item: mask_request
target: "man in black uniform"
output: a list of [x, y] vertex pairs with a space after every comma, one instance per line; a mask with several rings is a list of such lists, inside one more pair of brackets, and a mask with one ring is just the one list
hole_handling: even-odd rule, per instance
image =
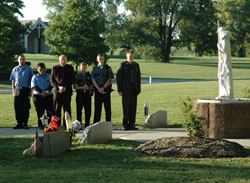
[[100, 122], [102, 107], [102, 103], [104, 103], [105, 110], [106, 114], [105, 116], [107, 122], [111, 122], [111, 102], [110, 95], [112, 91], [112, 84], [111, 84], [113, 76], [113, 72], [111, 68], [106, 64], [105, 63], [104, 56], [100, 53], [97, 57], [98, 65], [93, 68], [91, 75], [92, 81], [95, 88], [95, 108], [94, 119], [94, 123], [99, 122]]
[[77, 93], [76, 97], [77, 111], [77, 120], [82, 123], [82, 109], [84, 105], [85, 115], [85, 128], [90, 125], [91, 109], [91, 101], [92, 91], [93, 89], [92, 82], [90, 74], [87, 70], [87, 66], [83, 61], [80, 65], [81, 71], [82, 71], [80, 74], [76, 75], [73, 87], [76, 91]]
[[123, 122], [124, 130], [139, 130], [135, 126], [136, 117], [137, 97], [141, 91], [141, 75], [140, 68], [138, 63], [134, 62], [134, 53], [131, 49], [126, 53], [127, 61], [121, 63], [120, 66], [117, 71], [117, 84], [119, 95], [122, 96], [123, 116]]
[[[74, 80], [75, 74], [73, 67], [73, 66], [67, 64], [67, 56], [63, 54], [59, 56], [59, 62], [60, 64], [55, 66], [52, 68], [50, 80], [52, 85], [54, 89], [53, 102], [54, 111], [56, 116], [58, 116], [61, 120], [61, 109], [63, 106], [64, 114], [67, 110], [71, 117], [71, 103], [72, 89], [72, 85]], [[63, 124], [66, 129], [66, 122], [64, 118], [63, 123]], [[60, 119], [59, 125], [61, 125], [61, 121]]]

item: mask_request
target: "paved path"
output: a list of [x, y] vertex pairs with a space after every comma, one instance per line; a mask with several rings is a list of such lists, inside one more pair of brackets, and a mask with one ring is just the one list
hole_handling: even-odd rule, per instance
[[0, 87], [0, 92], [11, 92], [12, 90], [12, 88], [4, 88]]
[[[118, 138], [128, 140], [134, 140], [143, 142], [151, 140], [153, 140], [164, 137], [168, 137], [185, 136], [187, 135], [185, 129], [183, 128], [165, 128], [163, 129], [157, 129], [141, 130], [135, 131], [131, 130], [131, 131], [118, 130], [116, 129], [112, 131], [112, 137], [114, 138]], [[15, 130], [11, 128], [0, 128], [0, 136], [11, 136], [15, 137], [26, 136], [30, 136], [34, 137], [35, 133], [35, 128], [31, 128], [27, 130], [21, 129]], [[241, 145], [250, 147], [250, 138], [248, 139], [225, 139], [227, 140], [239, 143]], [[82, 132], [81, 130], [80, 132], [75, 135], [80, 136], [81, 136]], [[39, 134], [42, 135], [42, 130], [38, 129]]]

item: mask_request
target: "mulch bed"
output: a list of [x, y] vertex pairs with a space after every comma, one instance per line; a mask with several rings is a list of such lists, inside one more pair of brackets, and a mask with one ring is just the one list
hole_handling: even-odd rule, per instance
[[237, 143], [221, 139], [202, 138], [182, 137], [166, 137], [144, 143], [134, 149], [134, 151], [150, 155], [157, 156], [165, 157], [184, 158], [218, 158], [239, 157], [245, 157], [250, 156], [250, 150], [245, 148]]

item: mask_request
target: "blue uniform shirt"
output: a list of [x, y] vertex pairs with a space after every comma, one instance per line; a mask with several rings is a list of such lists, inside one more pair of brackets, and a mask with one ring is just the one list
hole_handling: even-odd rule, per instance
[[77, 75], [76, 76], [74, 81], [75, 85], [76, 83], [79, 87], [87, 85], [90, 86], [90, 85], [92, 82], [91, 83], [91, 78], [89, 72], [86, 72], [84, 76], [82, 73], [81, 73]]
[[19, 65], [13, 68], [10, 78], [10, 80], [15, 81], [15, 86], [18, 87], [30, 87], [31, 80], [33, 73], [31, 67], [25, 64], [23, 68], [19, 67]]
[[111, 68], [111, 67], [107, 66], [109, 65], [104, 65], [103, 67], [99, 66], [95, 66], [92, 71], [91, 76], [92, 79], [96, 79], [95, 80], [100, 87], [104, 86], [106, 82], [107, 82], [109, 78], [110, 79], [114, 78], [113, 72]]
[[[51, 87], [50, 78], [50, 74], [46, 73], [43, 75], [45, 76], [43, 76], [38, 73], [34, 75], [33, 76], [31, 82], [31, 88], [36, 87], [36, 86], [40, 88], [43, 92], [44, 91], [48, 90], [49, 87]], [[42, 95], [42, 93], [35, 90], [33, 90], [33, 94], [38, 95]], [[50, 93], [52, 94], [51, 91]]]

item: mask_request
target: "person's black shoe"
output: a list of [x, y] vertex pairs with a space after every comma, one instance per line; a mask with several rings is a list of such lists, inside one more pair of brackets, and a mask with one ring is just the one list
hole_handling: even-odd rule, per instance
[[17, 126], [13, 127], [13, 129], [23, 129], [25, 127], [21, 125], [15, 125]]
[[139, 129], [134, 126], [133, 126], [129, 129], [133, 130], [137, 130]]
[[25, 124], [23, 128], [25, 129], [29, 129], [30, 128], [26, 125]]
[[127, 131], [131, 129], [129, 126], [125, 125], [123, 125], [124, 132], [125, 131]]

